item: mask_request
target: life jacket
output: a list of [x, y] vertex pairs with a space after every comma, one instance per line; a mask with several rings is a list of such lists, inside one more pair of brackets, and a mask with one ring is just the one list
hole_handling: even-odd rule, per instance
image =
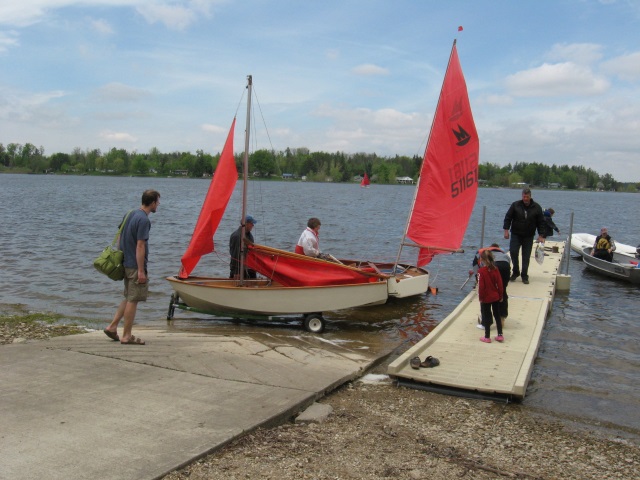
[[609, 241], [608, 238], [604, 237], [602, 237], [597, 241], [596, 245], [596, 249], [599, 250], [607, 250], [612, 247]]

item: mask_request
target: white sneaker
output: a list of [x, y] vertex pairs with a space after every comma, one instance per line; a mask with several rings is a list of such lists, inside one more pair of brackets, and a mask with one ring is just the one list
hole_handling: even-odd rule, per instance
[[484, 330], [484, 326], [482, 324], [478, 324], [477, 323], [476, 328], [483, 330]]

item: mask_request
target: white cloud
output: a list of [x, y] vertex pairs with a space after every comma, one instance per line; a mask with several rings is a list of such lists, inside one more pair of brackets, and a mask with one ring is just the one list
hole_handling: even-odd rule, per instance
[[338, 150], [369, 152], [374, 152], [380, 155], [393, 155], [405, 151], [408, 144], [418, 147], [423, 140], [430, 126], [430, 121], [423, 115], [416, 113], [406, 113], [393, 109], [388, 108], [376, 110], [365, 108], [339, 108], [325, 104], [314, 110], [313, 115], [331, 119], [331, 126], [326, 130], [321, 138], [315, 138], [316, 144], [305, 143], [311, 148], [316, 148], [329, 151]]
[[203, 124], [201, 127], [202, 131], [215, 134], [223, 134], [228, 132], [228, 128], [221, 127], [216, 125], [207, 124]]
[[5, 32], [0, 31], [0, 53], [8, 50], [8, 48], [18, 46], [19, 42], [16, 38], [17, 34], [15, 31], [11, 31]]
[[71, 7], [128, 7], [135, 8], [150, 23], [159, 22], [165, 24], [168, 28], [180, 30], [184, 29], [203, 16], [210, 17], [211, 5], [218, 3], [224, 3], [224, 0], [91, 0], [3, 0], [0, 3], [0, 25], [9, 25], [19, 27], [25, 27], [41, 21], [50, 11]]
[[601, 66], [603, 71], [610, 74], [615, 75], [624, 80], [633, 82], [640, 80], [640, 52], [636, 52], [631, 54], [620, 56], [605, 62]]
[[354, 67], [352, 70], [353, 74], [366, 76], [377, 75], [388, 75], [389, 73], [388, 69], [376, 65], [370, 64], [365, 64]]
[[117, 132], [105, 131], [100, 134], [100, 137], [108, 141], [122, 142], [131, 143], [135, 143], [138, 139], [134, 136], [128, 133], [122, 132]]
[[31, 93], [7, 90], [0, 90], [0, 119], [4, 119], [14, 122], [26, 122], [45, 123], [55, 116], [55, 109], [51, 104], [52, 101], [63, 97], [67, 94], [60, 90], [37, 93]]
[[95, 31], [101, 34], [106, 35], [110, 35], [114, 33], [114, 31], [110, 24], [106, 21], [102, 19], [96, 20], [91, 20], [91, 25]]
[[161, 22], [168, 28], [174, 30], [184, 30], [203, 16], [207, 18], [211, 16], [211, 10], [210, 6], [214, 3], [213, 0], [191, 0], [191, 1], [180, 3], [170, 3], [160, 2], [146, 3], [137, 7], [137, 11], [144, 17], [147, 22], [152, 23]]
[[337, 49], [330, 49], [325, 52], [326, 57], [330, 60], [335, 60], [339, 58], [340, 56], [340, 51]]
[[118, 102], [129, 102], [138, 101], [149, 96], [149, 92], [144, 90], [133, 87], [116, 82], [113, 82], [96, 89], [96, 95], [99, 100], [109, 102], [117, 101]]
[[557, 62], [569, 62], [581, 65], [589, 65], [599, 60], [603, 57], [601, 45], [588, 43], [576, 43], [574, 44], [555, 44], [547, 55], [547, 57], [550, 61]]
[[25, 27], [37, 22], [45, 13], [46, 0], [31, 0], [13, 1], [8, 0], [0, 2], [0, 25], [9, 25], [19, 27]]
[[583, 96], [600, 95], [609, 89], [610, 83], [606, 78], [594, 74], [590, 68], [572, 63], [549, 64], [546, 63], [539, 67], [509, 75], [506, 79], [506, 87], [512, 95], [520, 97], [539, 97], [574, 96]]
[[506, 106], [513, 105], [514, 101], [513, 97], [506, 95], [491, 94], [478, 98], [474, 105]]

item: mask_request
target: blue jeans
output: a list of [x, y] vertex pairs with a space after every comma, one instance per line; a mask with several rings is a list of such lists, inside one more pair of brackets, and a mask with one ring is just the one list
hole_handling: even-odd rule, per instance
[[[528, 269], [533, 246], [534, 236], [523, 236], [511, 233], [510, 246], [510, 252], [513, 268], [513, 276], [520, 276], [524, 279], [528, 279]], [[519, 260], [518, 256], [522, 247], [522, 269], [520, 269]]]

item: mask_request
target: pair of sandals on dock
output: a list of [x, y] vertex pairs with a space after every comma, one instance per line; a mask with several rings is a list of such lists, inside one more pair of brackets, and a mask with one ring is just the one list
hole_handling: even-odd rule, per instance
[[432, 368], [437, 366], [441, 363], [438, 359], [432, 356], [427, 356], [423, 362], [419, 357], [415, 356], [410, 361], [410, 365], [413, 369], [426, 368]]

